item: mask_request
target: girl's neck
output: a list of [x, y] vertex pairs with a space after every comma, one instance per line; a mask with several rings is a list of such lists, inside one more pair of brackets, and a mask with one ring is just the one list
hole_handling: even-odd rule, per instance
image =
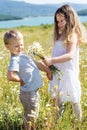
[[61, 35], [58, 40], [64, 41], [63, 40], [66, 38], [62, 35]]
[[64, 32], [60, 35], [59, 40], [60, 40], [64, 41], [65, 39], [65, 33]]

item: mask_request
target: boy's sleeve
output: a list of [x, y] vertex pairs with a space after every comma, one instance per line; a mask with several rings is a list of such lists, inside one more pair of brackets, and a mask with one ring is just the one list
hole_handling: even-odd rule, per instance
[[19, 72], [19, 58], [17, 57], [12, 57], [10, 61], [10, 64], [8, 68], [9, 71], [15, 71]]

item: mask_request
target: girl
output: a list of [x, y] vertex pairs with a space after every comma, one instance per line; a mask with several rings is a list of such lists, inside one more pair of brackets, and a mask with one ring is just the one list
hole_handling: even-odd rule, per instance
[[57, 90], [56, 91], [56, 97], [55, 95], [56, 101], [56, 105], [60, 108], [64, 102], [70, 101], [72, 104], [74, 114], [76, 119], [80, 119], [81, 121], [82, 115], [81, 106], [80, 102], [81, 98], [81, 88], [79, 78], [78, 79], [79, 73], [79, 44], [85, 42], [84, 31], [85, 30], [81, 23], [80, 22], [78, 17], [76, 13], [73, 8], [68, 5], [65, 5], [61, 7], [55, 12], [54, 20], [55, 24], [54, 25], [54, 44], [55, 42], [53, 49], [52, 58], [46, 58], [44, 61], [45, 64], [49, 66], [53, 64], [61, 70], [62, 74], [61, 78], [60, 76], [60, 81], [54, 74], [52, 81], [51, 80], [49, 89], [52, 95], [55, 90], [55, 87], [53, 86], [58, 86]]

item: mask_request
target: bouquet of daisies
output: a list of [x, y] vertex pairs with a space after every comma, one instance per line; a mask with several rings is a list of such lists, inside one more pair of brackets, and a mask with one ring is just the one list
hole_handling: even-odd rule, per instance
[[[42, 47], [39, 42], [32, 42], [34, 43], [30, 46], [28, 46], [28, 50], [27, 53], [31, 55], [33, 58], [35, 56], [41, 59], [42, 60], [44, 60], [45, 59], [44, 54], [43, 48]], [[54, 75], [57, 76], [57, 77], [59, 80], [62, 74], [61, 71], [53, 65], [50, 65], [49, 68]]]

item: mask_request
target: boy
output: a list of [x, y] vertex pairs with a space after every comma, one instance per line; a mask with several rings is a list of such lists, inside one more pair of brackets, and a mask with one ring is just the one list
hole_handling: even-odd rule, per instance
[[[10, 30], [4, 34], [4, 42], [5, 46], [10, 52], [11, 56], [10, 63], [8, 68], [7, 79], [14, 82], [19, 82], [20, 84], [20, 99], [22, 103], [24, 110], [24, 126], [25, 130], [34, 130], [35, 128], [34, 124], [36, 119], [37, 119], [38, 115], [39, 100], [39, 96], [38, 89], [43, 85], [42, 78], [39, 72], [39, 69], [47, 73], [48, 78], [51, 79], [51, 72], [46, 65], [43, 64], [39, 62], [35, 61], [32, 60], [31, 57], [23, 52], [24, 46], [23, 36], [22, 33], [16, 30]], [[31, 123], [31, 125], [28, 124]]]

